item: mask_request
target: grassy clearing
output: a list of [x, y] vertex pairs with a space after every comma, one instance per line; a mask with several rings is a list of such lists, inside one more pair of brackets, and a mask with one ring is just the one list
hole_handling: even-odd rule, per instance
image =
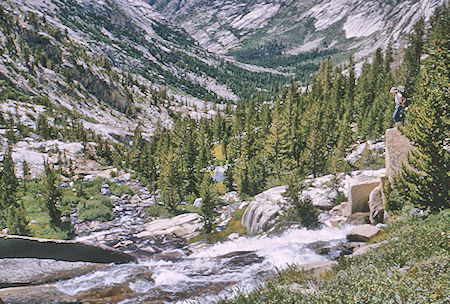
[[280, 273], [263, 287], [247, 295], [241, 295], [230, 301], [221, 301], [220, 304], [231, 303], [248, 304], [259, 303], [361, 303], [450, 303], [450, 283], [450, 243], [450, 210], [446, 210], [422, 220], [406, 209], [389, 223], [379, 238], [386, 240], [384, 244], [370, 251], [366, 254], [352, 258], [343, 258], [333, 271], [318, 278], [300, 271], [294, 266]]
[[[93, 179], [95, 180], [83, 182], [77, 182], [74, 186], [63, 189], [61, 201], [57, 206], [63, 215], [69, 215], [77, 208], [80, 218], [87, 220], [109, 221], [114, 217], [112, 211], [113, 205], [110, 199], [106, 196], [100, 195], [100, 190], [103, 183], [102, 179]], [[20, 198], [24, 205], [26, 212], [26, 217], [30, 222], [29, 226], [31, 236], [60, 239], [67, 239], [71, 237], [71, 228], [69, 222], [63, 223], [62, 227], [56, 227], [50, 224], [50, 218], [42, 200], [43, 183], [39, 180], [27, 181], [25, 192], [22, 188], [22, 194]], [[129, 193], [128, 189], [124, 187], [118, 187], [118, 193]]]

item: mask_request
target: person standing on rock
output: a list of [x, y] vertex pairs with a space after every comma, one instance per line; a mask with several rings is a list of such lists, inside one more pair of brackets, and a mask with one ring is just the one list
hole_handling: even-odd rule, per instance
[[402, 107], [406, 101], [406, 99], [396, 87], [392, 87], [390, 90], [390, 93], [394, 95], [395, 105], [395, 110], [393, 114], [393, 117], [394, 121], [396, 124], [401, 122], [401, 115]]

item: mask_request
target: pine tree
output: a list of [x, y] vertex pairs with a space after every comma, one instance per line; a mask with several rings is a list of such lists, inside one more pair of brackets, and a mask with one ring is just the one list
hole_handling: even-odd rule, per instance
[[25, 194], [26, 190], [26, 184], [27, 184], [30, 173], [30, 169], [26, 161], [27, 160], [23, 160], [22, 165], [22, 181], [24, 192]]
[[181, 202], [183, 190], [183, 174], [179, 158], [177, 156], [173, 151], [173, 147], [169, 147], [169, 149], [166, 154], [162, 159], [162, 161], [160, 164], [160, 174], [158, 184], [161, 191], [161, 195], [163, 199], [167, 205], [172, 211], [176, 211], [177, 206]]
[[57, 186], [58, 178], [57, 173], [53, 166], [46, 161], [45, 160], [44, 165], [45, 175], [43, 179], [43, 193], [42, 200], [44, 205], [47, 210], [50, 217], [50, 222], [52, 225], [60, 227], [61, 225], [61, 212], [57, 207], [62, 197], [62, 193], [61, 189]]
[[52, 129], [49, 124], [47, 119], [46, 115], [42, 114], [40, 115], [39, 115], [37, 123], [37, 131], [39, 135], [45, 139], [51, 139], [52, 135]]
[[412, 33], [408, 35], [408, 46], [405, 51], [402, 66], [400, 67], [398, 81], [403, 85], [404, 85], [410, 95], [410, 96], [414, 94], [420, 73], [421, 57], [423, 53], [424, 46], [425, 24], [423, 19], [421, 19], [416, 23], [414, 24]]
[[7, 226], [9, 234], [17, 234], [24, 235], [28, 234], [27, 223], [24, 209], [22, 203], [17, 198], [19, 184], [14, 171], [14, 163], [12, 157], [12, 151], [10, 146], [8, 147], [1, 163], [0, 180], [0, 226]]
[[275, 108], [274, 112], [275, 111], [270, 129], [264, 145], [265, 145], [265, 152], [269, 161], [271, 164], [270, 168], [274, 175], [276, 179], [280, 180], [282, 174], [285, 170], [289, 170], [292, 164], [290, 163], [289, 154], [290, 150], [289, 149], [289, 134], [290, 136], [288, 125], [287, 118], [282, 116], [280, 109]]
[[417, 151], [412, 152], [408, 160], [413, 170], [404, 167], [399, 184], [394, 186], [403, 196], [404, 200], [423, 208], [429, 207], [433, 212], [450, 207], [450, 195], [449, 191], [450, 179], [450, 153], [448, 149], [448, 142], [450, 126], [449, 101], [448, 85], [449, 81], [449, 45], [450, 35], [448, 29], [450, 25], [449, 11], [445, 9], [436, 13], [433, 26], [429, 33], [428, 56], [424, 61], [420, 74], [420, 81], [415, 100], [409, 111], [409, 120], [403, 129], [404, 134], [411, 140]]
[[205, 173], [200, 187], [200, 197], [202, 198], [202, 202], [201, 209], [205, 232], [210, 233], [214, 231], [217, 213], [216, 209], [218, 194], [215, 186], [211, 180], [209, 173]]
[[317, 207], [312, 204], [312, 200], [308, 197], [300, 198], [303, 187], [301, 183], [295, 175], [290, 175], [288, 182], [288, 186], [287, 190], [284, 194], [290, 206], [289, 207], [292, 212], [288, 211], [289, 217], [295, 220], [300, 220], [303, 226], [307, 228], [312, 229], [317, 228], [320, 224], [318, 218], [320, 212]]

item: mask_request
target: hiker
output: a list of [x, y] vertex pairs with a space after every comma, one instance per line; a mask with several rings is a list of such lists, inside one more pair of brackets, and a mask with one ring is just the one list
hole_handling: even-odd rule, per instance
[[401, 115], [402, 107], [406, 101], [406, 99], [396, 87], [392, 87], [390, 90], [390, 93], [394, 95], [395, 103], [395, 110], [393, 114], [393, 118], [395, 123], [397, 123], [401, 122]]

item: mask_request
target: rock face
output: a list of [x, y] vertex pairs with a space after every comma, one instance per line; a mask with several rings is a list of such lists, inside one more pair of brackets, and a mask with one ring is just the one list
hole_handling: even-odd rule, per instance
[[384, 204], [382, 190], [381, 184], [372, 190], [372, 191], [369, 196], [369, 203], [368, 201], [370, 217], [369, 218], [371, 224], [383, 223], [384, 219]]
[[0, 258], [32, 258], [49, 259], [69, 261], [80, 261], [98, 263], [126, 263], [135, 261], [134, 257], [114, 249], [106, 246], [80, 242], [37, 238], [11, 235], [0, 235]]
[[347, 239], [351, 242], [366, 242], [379, 233], [380, 229], [376, 227], [369, 224], [365, 224], [367, 225], [363, 225], [357, 226], [350, 231], [347, 235]]
[[57, 281], [63, 279], [68, 279], [72, 277], [79, 276], [98, 269], [105, 267], [105, 264], [100, 264], [81, 262], [74, 262], [58, 261], [47, 259], [21, 258], [14, 258], [12, 259], [0, 259], [0, 288], [27, 285], [38, 285]]
[[360, 177], [361, 178], [349, 180], [349, 210], [351, 214], [358, 212], [368, 212], [369, 210], [368, 203], [369, 199], [369, 195], [373, 189], [380, 185], [380, 178], [369, 178], [367, 179]]
[[386, 173], [388, 178], [391, 183], [394, 176], [400, 173], [402, 165], [403, 164], [410, 168], [407, 162], [407, 156], [410, 151], [415, 149], [409, 140], [396, 128], [386, 129], [385, 139], [386, 141], [386, 154], [385, 159]]
[[187, 213], [174, 217], [170, 219], [159, 219], [151, 222], [145, 225], [145, 230], [135, 235], [140, 238], [149, 238], [160, 235], [174, 235], [178, 237], [186, 238], [190, 238], [194, 236], [203, 226], [200, 215], [196, 213]]
[[255, 196], [253, 200], [251, 201], [244, 214], [242, 220], [242, 224], [247, 230], [248, 234], [253, 234], [266, 231], [269, 229], [273, 219], [278, 215], [281, 208], [280, 204], [286, 201], [282, 194], [286, 192], [287, 186], [280, 186], [278, 187], [272, 188]]

